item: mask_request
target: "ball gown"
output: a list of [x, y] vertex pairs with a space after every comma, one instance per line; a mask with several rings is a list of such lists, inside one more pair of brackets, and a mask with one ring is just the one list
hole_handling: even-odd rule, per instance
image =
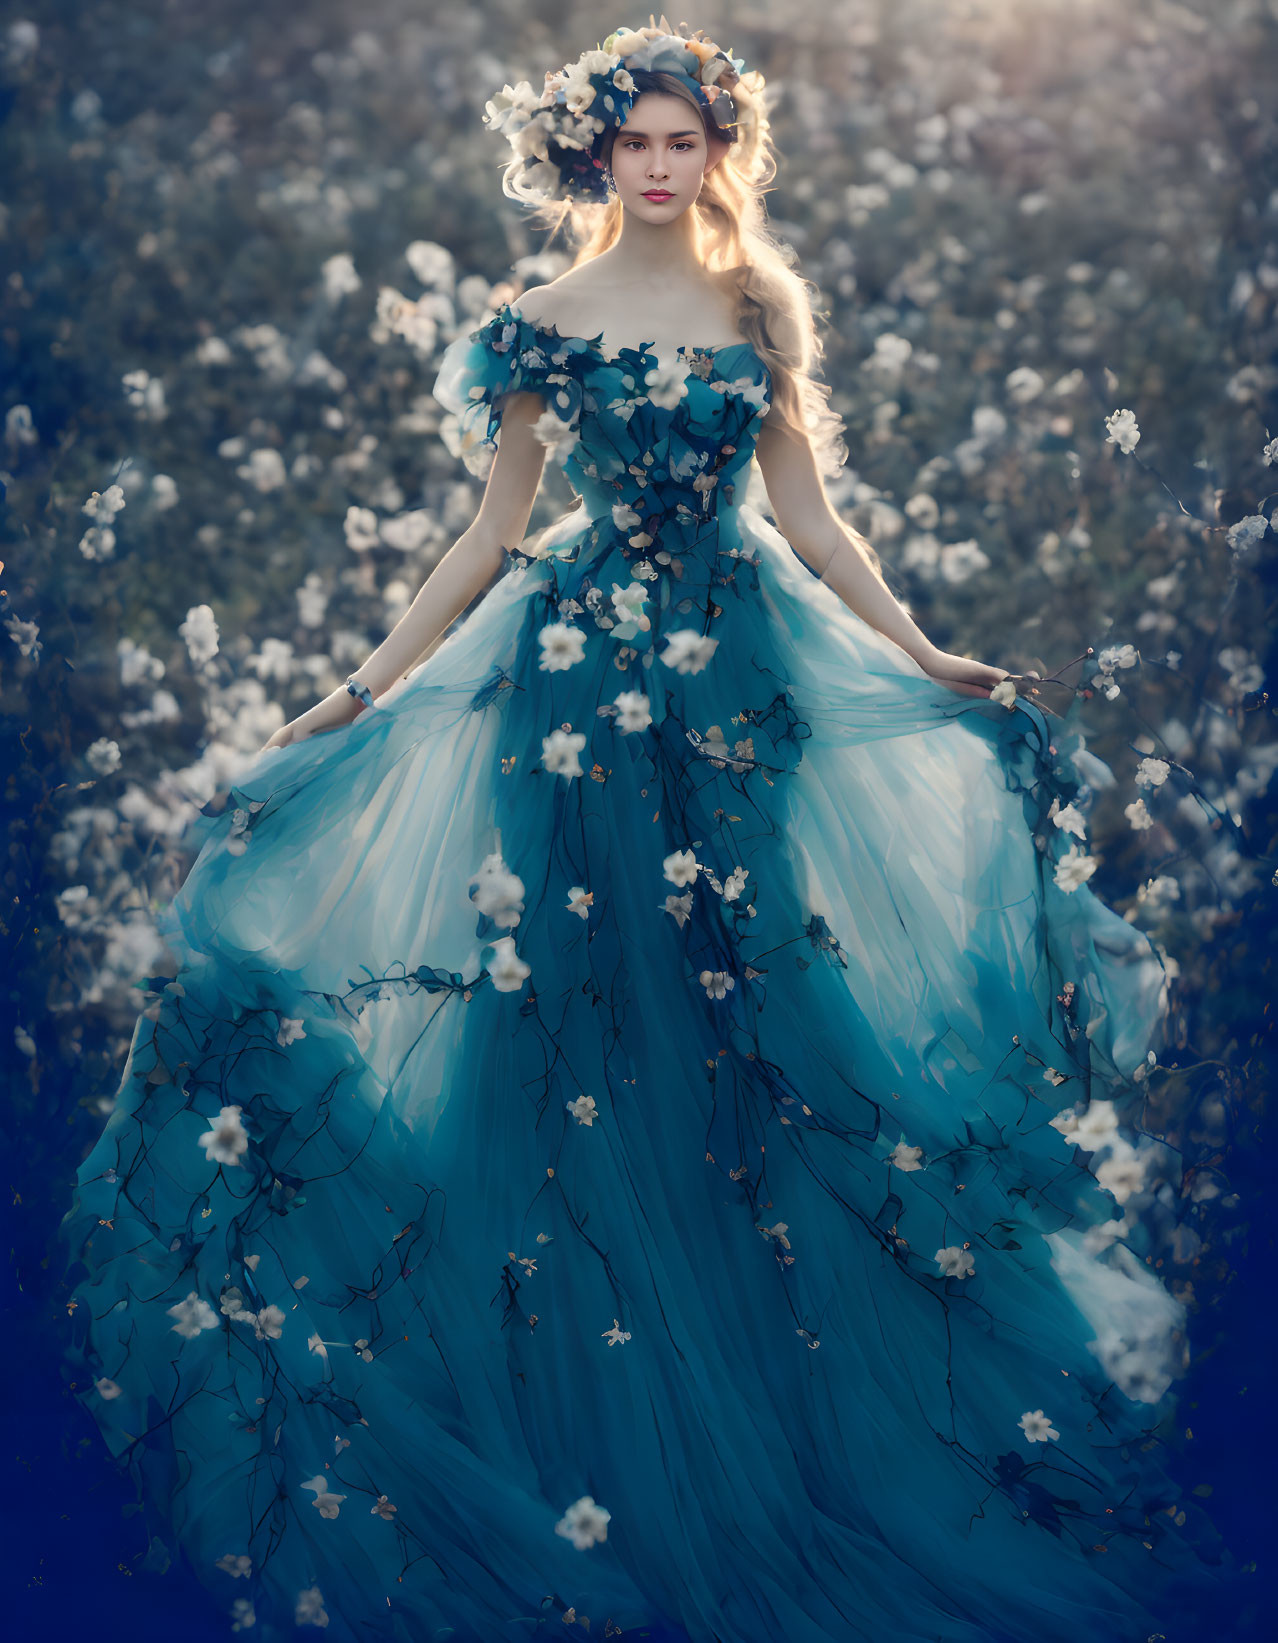
[[1131, 1094], [1166, 1031], [1166, 976], [1157, 952], [1081, 878], [1079, 840], [1055, 818], [1085, 791], [1077, 732], [1024, 695], [1010, 703], [953, 692], [845, 606], [745, 494], [752, 452], [769, 407], [770, 370], [752, 345], [617, 350], [528, 321], [508, 304], [448, 346], [434, 388], [476, 473], [492, 463], [506, 394], [535, 391], [576, 504], [517, 548], [482, 601], [415, 670], [348, 725], [262, 754], [190, 824], [194, 866], [160, 919], [175, 973], [150, 977], [114, 1111], [82, 1166], [63, 1230], [74, 1295], [67, 1356], [78, 1391], [166, 1544], [182, 1550], [236, 1628], [257, 1637], [467, 1643], [593, 1637], [673, 1643], [1145, 1643], [1215, 1574], [1211, 1528], [1182, 1496], [1170, 1451], [1184, 1312], [1117, 1223], [1118, 1209], [1059, 1115]]

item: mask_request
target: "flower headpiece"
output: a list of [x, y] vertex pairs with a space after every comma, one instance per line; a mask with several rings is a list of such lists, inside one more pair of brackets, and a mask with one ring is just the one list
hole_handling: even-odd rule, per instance
[[745, 62], [728, 55], [699, 30], [688, 34], [684, 23], [675, 31], [664, 17], [644, 28], [615, 30], [598, 48], [584, 52], [575, 62], [547, 74], [540, 95], [527, 80], [505, 88], [485, 105], [484, 120], [490, 129], [506, 134], [516, 159], [507, 176], [507, 191], [534, 202], [571, 198], [601, 203], [609, 197], [601, 144], [608, 129], [624, 126], [638, 93], [633, 76], [640, 71], [669, 73], [681, 77], [693, 88], [702, 107], [708, 109], [725, 142], [737, 141], [739, 113], [731, 93], [741, 80]]

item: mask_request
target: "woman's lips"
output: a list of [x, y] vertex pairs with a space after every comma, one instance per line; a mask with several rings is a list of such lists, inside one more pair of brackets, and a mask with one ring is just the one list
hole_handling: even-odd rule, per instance
[[665, 190], [651, 190], [645, 192], [644, 197], [659, 202], [669, 198], [673, 197], [673, 192]]

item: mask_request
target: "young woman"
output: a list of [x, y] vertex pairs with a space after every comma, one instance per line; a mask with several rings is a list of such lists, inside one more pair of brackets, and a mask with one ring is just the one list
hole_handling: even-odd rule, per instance
[[[1003, 669], [937, 650], [888, 592], [872, 549], [830, 507], [822, 483], [839, 459], [805, 287], [768, 235], [760, 201], [772, 166], [761, 76], [663, 18], [488, 106], [514, 150], [505, 187], [582, 237], [577, 264], [451, 342], [435, 385], [470, 465], [489, 476], [478, 515], [348, 686], [282, 729], [201, 827], [201, 854], [161, 925], [180, 962], [139, 1022], [116, 1112], [84, 1166], [66, 1232], [83, 1267], [75, 1313], [87, 1405], [236, 1623], [280, 1638], [309, 1623], [338, 1640], [614, 1637], [674, 1643], [1138, 1643], [1211, 1587], [1212, 1532], [1170, 1479], [1161, 1453], [1184, 1355], [1182, 1309], [1123, 1243], [1112, 1197], [1086, 1168], [1061, 1114], [1132, 1091], [1163, 1028], [1165, 975], [1147, 940], [1090, 891], [1070, 748]], [[580, 502], [531, 542], [525, 535], [547, 455], [564, 467]], [[774, 525], [747, 492], [756, 457]]]

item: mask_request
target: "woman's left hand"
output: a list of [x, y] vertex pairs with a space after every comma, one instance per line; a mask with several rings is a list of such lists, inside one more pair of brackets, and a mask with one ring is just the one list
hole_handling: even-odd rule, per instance
[[988, 698], [992, 688], [1002, 680], [1014, 677], [1006, 669], [938, 650], [918, 659], [920, 665], [928, 676], [962, 694]]

